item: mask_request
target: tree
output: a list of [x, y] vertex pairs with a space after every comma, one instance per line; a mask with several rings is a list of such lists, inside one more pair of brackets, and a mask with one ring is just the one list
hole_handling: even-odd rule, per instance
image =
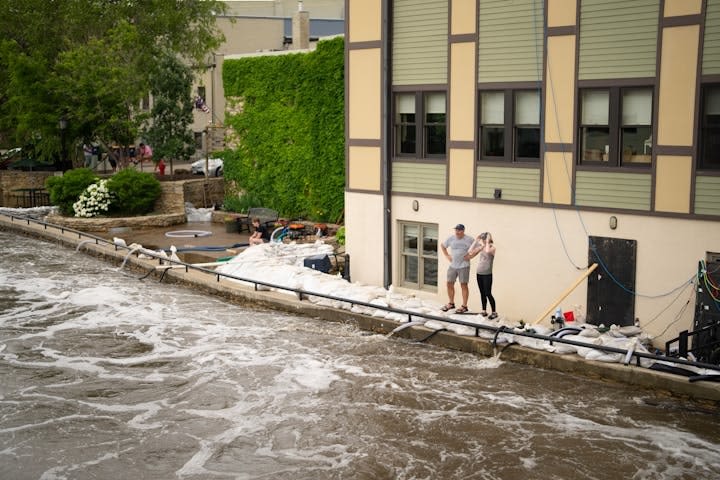
[[184, 63], [175, 55], [171, 52], [165, 52], [156, 62], [152, 70], [150, 78], [151, 92], [154, 102], [150, 114], [152, 118], [144, 132], [145, 136], [153, 148], [154, 157], [158, 160], [162, 158], [188, 160], [194, 152], [194, 136], [189, 127], [193, 120], [193, 105], [191, 97], [193, 74], [191, 67]]
[[[215, 24], [215, 14], [225, 11], [224, 3], [213, 0], [152, 1], [141, 0], [4, 0], [0, 2], [0, 91], [0, 140], [17, 144], [33, 143], [39, 157], [45, 159], [56, 158], [62, 147], [60, 137], [63, 132], [69, 144], [101, 138], [106, 142], [125, 144], [133, 139], [144, 117], [135, 114], [141, 98], [149, 92], [155, 59], [170, 53], [188, 64], [199, 64], [223, 39]], [[58, 122], [61, 117], [67, 119], [67, 129], [61, 133]]]

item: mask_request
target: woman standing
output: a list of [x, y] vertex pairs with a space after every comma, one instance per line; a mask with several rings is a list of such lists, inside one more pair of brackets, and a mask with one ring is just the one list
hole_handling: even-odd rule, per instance
[[495, 300], [492, 294], [492, 270], [496, 250], [493, 241], [492, 236], [488, 231], [478, 236], [470, 250], [469, 257], [472, 258], [479, 255], [479, 260], [477, 266], [477, 281], [481, 296], [482, 308], [481, 315], [488, 316], [487, 309], [487, 304], [489, 300], [491, 311], [488, 319], [494, 319], [498, 317]]

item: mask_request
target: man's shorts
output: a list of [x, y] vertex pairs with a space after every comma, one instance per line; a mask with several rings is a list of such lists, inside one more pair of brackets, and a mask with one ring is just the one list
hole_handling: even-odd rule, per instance
[[457, 269], [449, 266], [447, 273], [447, 282], [454, 283], [457, 278], [461, 284], [469, 282], [470, 272], [470, 266]]

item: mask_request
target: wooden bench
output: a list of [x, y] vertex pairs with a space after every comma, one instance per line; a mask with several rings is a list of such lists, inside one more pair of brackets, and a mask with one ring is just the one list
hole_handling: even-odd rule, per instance
[[239, 232], [242, 232], [244, 228], [250, 233], [252, 230], [252, 219], [257, 217], [262, 225], [269, 227], [274, 226], [274, 223], [278, 221], [279, 215], [277, 211], [268, 208], [258, 207], [250, 208], [246, 217], [242, 217], [238, 219], [239, 227]]

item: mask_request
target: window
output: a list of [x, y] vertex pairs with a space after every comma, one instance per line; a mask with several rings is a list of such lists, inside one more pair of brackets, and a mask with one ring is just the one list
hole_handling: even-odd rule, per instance
[[415, 94], [403, 94], [396, 97], [396, 135], [397, 143], [396, 154], [401, 155], [416, 155], [416, 134], [417, 128], [415, 110]]
[[540, 94], [538, 90], [502, 90], [480, 92], [480, 160], [487, 160], [521, 162], [538, 162], [540, 155]]
[[446, 153], [446, 96], [445, 92], [396, 93], [394, 106], [395, 114], [395, 152], [396, 156], [421, 158], [436, 157], [444, 157]]
[[699, 169], [720, 169], [720, 85], [709, 85], [702, 88], [702, 103], [700, 133], [700, 140]]
[[647, 166], [651, 164], [652, 142], [652, 103], [653, 90], [649, 88], [634, 88], [583, 89], [580, 94], [580, 120], [579, 124], [580, 163], [592, 165], [621, 166]]
[[401, 282], [403, 286], [424, 290], [436, 291], [438, 284], [438, 229], [437, 225], [411, 223], [400, 223], [401, 242], [400, 264], [401, 274]]
[[446, 116], [445, 93], [427, 93], [424, 97], [424, 110], [425, 114], [424, 129], [424, 153], [428, 156], [446, 154]]

